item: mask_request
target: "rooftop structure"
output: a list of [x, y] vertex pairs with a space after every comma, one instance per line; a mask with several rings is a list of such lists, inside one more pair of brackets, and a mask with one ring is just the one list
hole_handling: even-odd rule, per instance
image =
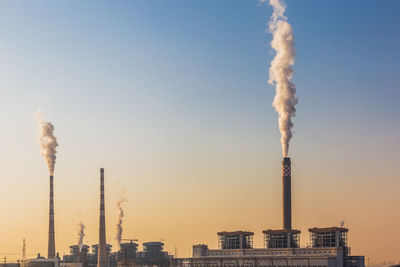
[[70, 255], [64, 255], [63, 258], [63, 262], [67, 263], [71, 263], [86, 262], [87, 260], [87, 255], [89, 251], [90, 246], [86, 245], [78, 246], [80, 245], [71, 245], [70, 248]]
[[[235, 246], [229, 248], [209, 249], [207, 245], [203, 244], [193, 245], [193, 258], [187, 258], [175, 259], [173, 266], [180, 267], [202, 267], [211, 266], [215, 267], [230, 266], [242, 267], [255, 266], [272, 267], [276, 266], [295, 267], [299, 266], [318, 267], [365, 267], [363, 256], [351, 256], [347, 254], [347, 248], [339, 246], [333, 247], [309, 247], [301, 248], [299, 245], [299, 237], [300, 231], [296, 230], [284, 230], [266, 230], [262, 232], [269, 238], [264, 248], [234, 248]], [[252, 237], [254, 233], [237, 231], [238, 232], [224, 232], [218, 233], [218, 237], [236, 237], [241, 234], [246, 233]], [[319, 234], [325, 232], [313, 228], [311, 235], [315, 232]]]
[[340, 247], [345, 248], [347, 254], [348, 254], [347, 237], [348, 229], [341, 227], [335, 227], [319, 228], [315, 227], [309, 229], [310, 235], [310, 240], [313, 247]]
[[298, 230], [287, 230], [283, 229], [281, 230], [265, 230], [263, 231], [264, 235], [264, 247], [267, 248], [298, 248], [300, 245], [300, 231]]
[[124, 243], [121, 243], [120, 246], [119, 259], [135, 259], [136, 257], [136, 253], [138, 248], [138, 244], [133, 242], [128, 242]]
[[236, 231], [230, 232], [225, 231], [221, 232], [218, 232], [219, 248], [222, 249], [248, 249], [253, 248], [253, 238], [254, 234], [253, 232], [241, 231]]
[[143, 243], [144, 257], [147, 258], [154, 258], [152, 259], [162, 258], [164, 254], [163, 253], [163, 249], [164, 243], [160, 242], [145, 242], [147, 243]]

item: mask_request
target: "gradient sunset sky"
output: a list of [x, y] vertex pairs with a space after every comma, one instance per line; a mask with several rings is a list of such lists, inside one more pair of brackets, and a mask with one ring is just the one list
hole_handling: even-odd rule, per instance
[[[204, 243], [217, 248], [217, 231], [242, 229], [255, 232], [255, 247], [263, 247], [262, 230], [281, 228], [281, 147], [276, 113], [272, 106], [274, 88], [267, 83], [269, 63], [274, 55], [269, 44], [271, 37], [266, 25], [272, 12], [271, 8], [254, 0], [229, 0], [47, 1], [0, 0], [0, 118], [3, 126], [0, 132], [0, 208], [0, 255], [16, 261], [21, 255], [22, 239], [26, 238], [28, 258], [47, 251], [48, 213], [48, 170], [39, 150], [37, 123], [32, 115], [39, 109], [44, 110], [44, 118], [54, 123], [59, 145], [55, 170], [55, 210], [56, 250], [62, 255], [69, 252], [69, 245], [77, 243], [79, 220], [86, 225], [85, 243], [91, 245], [98, 241], [99, 167], [105, 167], [107, 240], [116, 248], [116, 203], [123, 190], [128, 201], [125, 205], [124, 238], [138, 238], [140, 242], [164, 240], [167, 251], [173, 254], [176, 246], [178, 257], [187, 257], [193, 244]], [[302, 231], [301, 243], [304, 247], [309, 242], [307, 229], [313, 227], [339, 226], [342, 219], [349, 228], [349, 241], [353, 255], [365, 255], [373, 264], [385, 260], [400, 261], [400, 176], [399, 172], [400, 100], [400, 0], [323, 1], [319, 0], [297, 1], [287, 1], [286, 15], [294, 30], [297, 53], [294, 78], [299, 99], [289, 154], [292, 159], [293, 227]]]

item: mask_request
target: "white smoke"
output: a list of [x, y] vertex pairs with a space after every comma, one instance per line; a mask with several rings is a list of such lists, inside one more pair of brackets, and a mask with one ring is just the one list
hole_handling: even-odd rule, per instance
[[36, 112], [36, 116], [39, 122], [39, 129], [40, 133], [39, 142], [41, 149], [41, 155], [44, 156], [46, 162], [49, 170], [50, 175], [54, 174], [55, 163], [56, 159], [56, 152], [57, 154], [56, 148], [58, 145], [56, 137], [54, 135], [54, 127], [52, 123], [48, 122], [42, 121], [41, 116], [42, 115], [41, 111]]
[[83, 245], [83, 240], [85, 236], [85, 225], [81, 222], [79, 222], [78, 225], [79, 228], [78, 233], [78, 240], [79, 250], [82, 251]]
[[117, 219], [116, 230], [117, 230], [116, 235], [116, 239], [118, 242], [119, 247], [121, 245], [122, 235], [122, 230], [123, 232], [122, 224], [124, 215], [123, 208], [123, 204], [125, 203], [125, 199], [122, 195], [118, 201], [117, 202], [117, 206], [118, 210]]
[[286, 7], [284, 3], [280, 0], [270, 0], [269, 3], [273, 8], [273, 13], [269, 25], [269, 29], [273, 36], [273, 40], [271, 42], [271, 46], [276, 52], [275, 56], [271, 63], [269, 70], [269, 80], [268, 82], [276, 87], [276, 94], [273, 102], [273, 106], [279, 115], [279, 127], [281, 134], [281, 140], [283, 156], [287, 158], [289, 147], [289, 142], [292, 136], [291, 130], [293, 126], [292, 119], [295, 115], [296, 110], [295, 107], [298, 101], [296, 97], [296, 87], [291, 81], [293, 70], [291, 67], [294, 63], [295, 54], [294, 39], [292, 28], [284, 14]]

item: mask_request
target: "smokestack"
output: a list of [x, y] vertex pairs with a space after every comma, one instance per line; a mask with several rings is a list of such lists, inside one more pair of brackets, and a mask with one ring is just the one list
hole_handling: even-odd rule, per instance
[[291, 230], [292, 225], [291, 222], [291, 162], [289, 157], [285, 157], [282, 162], [282, 201], [283, 207], [282, 205], [283, 211], [282, 209], [283, 219], [283, 229], [287, 230]]
[[56, 149], [58, 145], [57, 140], [54, 134], [54, 125], [50, 122], [45, 122], [41, 120], [42, 111], [36, 112], [36, 117], [39, 122], [39, 127], [40, 133], [39, 142], [41, 149], [41, 153], [44, 157], [47, 164], [50, 176], [50, 195], [49, 218], [49, 224], [48, 247], [48, 258], [55, 258], [55, 244], [54, 221], [54, 207], [53, 196], [54, 198], [53, 189], [53, 176], [55, 167], [56, 155], [57, 151]]
[[50, 175], [50, 197], [49, 216], [49, 226], [48, 245], [48, 258], [55, 258], [55, 241], [54, 222], [54, 207], [53, 196], [54, 198], [53, 189], [53, 175]]
[[20, 265], [21, 267], [25, 267], [26, 251], [26, 246], [25, 237], [23, 240], [22, 255], [22, 260]]
[[99, 237], [98, 258], [98, 262], [97, 267], [107, 267], [107, 260], [106, 239], [105, 218], [105, 208], [104, 203], [105, 205], [104, 192], [104, 168], [101, 168], [100, 171], [100, 216], [99, 233]]

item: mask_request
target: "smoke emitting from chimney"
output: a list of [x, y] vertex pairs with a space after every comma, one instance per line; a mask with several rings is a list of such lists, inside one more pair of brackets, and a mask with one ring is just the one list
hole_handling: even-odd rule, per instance
[[85, 236], [85, 225], [81, 222], [79, 222], [78, 225], [78, 239], [79, 251], [82, 251], [83, 244], [83, 240]]
[[39, 129], [40, 133], [39, 142], [41, 149], [41, 153], [44, 157], [47, 164], [50, 175], [50, 179], [49, 210], [49, 221], [48, 244], [48, 258], [55, 258], [55, 242], [54, 219], [54, 189], [53, 183], [54, 177], [53, 177], [57, 152], [56, 149], [58, 145], [57, 140], [54, 134], [54, 125], [50, 122], [46, 122], [42, 120], [42, 111], [38, 110], [35, 114], [36, 118], [39, 123]]
[[121, 196], [119, 200], [117, 201], [117, 205], [118, 211], [117, 218], [116, 231], [117, 229], [116, 235], [116, 239], [118, 242], [119, 247], [120, 247], [122, 238], [122, 230], [123, 232], [122, 224], [124, 215], [123, 206], [124, 202], [125, 204], [125, 200], [124, 196]]
[[35, 115], [39, 122], [39, 129], [40, 133], [39, 142], [41, 149], [41, 155], [44, 156], [45, 160], [47, 164], [50, 175], [54, 174], [55, 163], [56, 159], [56, 153], [57, 153], [56, 149], [58, 145], [56, 137], [54, 135], [54, 127], [52, 123], [50, 122], [46, 122], [41, 120], [42, 113], [41, 111], [37, 111]]
[[[275, 50], [276, 53], [269, 69], [269, 83], [276, 86], [276, 94], [273, 101], [273, 106], [278, 113], [279, 117], [279, 126], [281, 137], [282, 152], [284, 157], [287, 157], [289, 148], [289, 143], [292, 136], [292, 128], [293, 126], [292, 119], [295, 115], [296, 110], [295, 107], [298, 101], [296, 97], [296, 87], [291, 81], [293, 70], [291, 67], [294, 63], [295, 54], [294, 37], [291, 25], [287, 22], [287, 18], [284, 14], [286, 7], [282, 0], [270, 0], [269, 3], [273, 8], [273, 13], [269, 25], [269, 29], [273, 36], [271, 43], [271, 47]], [[265, 0], [260, 1], [265, 3]]]

